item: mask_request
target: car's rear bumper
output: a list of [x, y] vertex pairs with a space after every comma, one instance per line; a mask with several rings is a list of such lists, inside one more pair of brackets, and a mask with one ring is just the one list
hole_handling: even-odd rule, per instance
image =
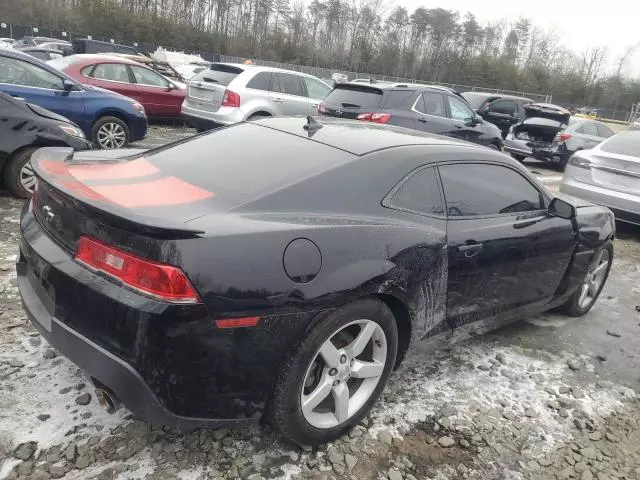
[[607, 207], [613, 211], [616, 220], [633, 224], [640, 225], [640, 195], [620, 192], [583, 182], [578, 181], [571, 177], [569, 170], [560, 184], [560, 191], [567, 194]]
[[165, 425], [177, 428], [188, 428], [205, 427], [216, 428], [234, 426], [243, 423], [254, 423], [257, 419], [205, 419], [180, 416], [171, 412], [163, 406], [137, 371], [129, 364], [85, 337], [58, 320], [50, 313], [36, 287], [29, 279], [27, 273], [28, 266], [26, 262], [17, 264], [18, 284], [24, 308], [31, 322], [49, 343], [86, 372], [93, 382], [100, 386], [105, 386], [114, 393], [121, 402], [137, 417], [157, 425]]
[[215, 112], [200, 109], [191, 105], [187, 99], [182, 105], [181, 110], [181, 116], [186, 120], [201, 125], [207, 125], [214, 128], [229, 125], [240, 122], [244, 120], [243, 112], [239, 109], [236, 108], [222, 107]]
[[564, 155], [564, 152], [560, 151], [556, 145], [551, 144], [547, 147], [534, 149], [529, 146], [527, 141], [523, 140], [515, 139], [511, 133], [505, 139], [503, 145], [503, 150], [508, 153], [525, 157], [532, 157], [540, 160], [553, 161], [559, 162]]

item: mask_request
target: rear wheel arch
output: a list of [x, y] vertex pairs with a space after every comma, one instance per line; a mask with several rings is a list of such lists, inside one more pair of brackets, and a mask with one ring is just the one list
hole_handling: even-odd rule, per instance
[[271, 117], [272, 115], [271, 113], [265, 110], [259, 110], [255, 112], [252, 112], [246, 119], [246, 121], [249, 121], [265, 117]]
[[412, 321], [410, 311], [403, 301], [396, 296], [386, 293], [380, 293], [372, 296], [384, 303], [391, 311], [396, 322], [398, 334], [398, 347], [396, 361], [394, 368], [398, 368], [404, 359], [411, 343], [412, 325]]

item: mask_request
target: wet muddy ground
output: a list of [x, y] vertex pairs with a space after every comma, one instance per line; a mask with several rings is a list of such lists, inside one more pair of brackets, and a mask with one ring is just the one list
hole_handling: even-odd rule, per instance
[[[619, 227], [611, 276], [597, 304], [586, 317], [575, 319], [551, 313], [521, 321], [479, 337], [417, 346], [394, 375], [376, 409], [347, 437], [321, 448], [303, 449], [283, 442], [266, 426], [233, 430], [182, 432], [159, 428], [132, 419], [124, 409], [111, 416], [100, 410], [88, 382], [80, 370], [48, 346], [27, 322], [19, 301], [14, 268], [21, 201], [0, 196], [0, 478], [131, 479], [359, 479], [420, 480], [489, 479], [621, 479], [640, 480], [640, 302], [640, 228]], [[188, 136], [193, 130], [154, 126], [143, 148]], [[560, 173], [533, 162], [527, 164], [552, 189], [558, 184]]]

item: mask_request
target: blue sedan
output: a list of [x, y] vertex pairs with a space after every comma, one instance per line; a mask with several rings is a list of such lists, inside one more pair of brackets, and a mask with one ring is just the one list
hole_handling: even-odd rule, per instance
[[143, 106], [131, 98], [99, 88], [78, 83], [62, 72], [33, 57], [14, 50], [0, 49], [0, 91], [47, 109], [66, 117], [78, 125], [89, 139], [99, 148], [121, 148], [131, 142], [143, 139], [147, 133], [147, 119]]

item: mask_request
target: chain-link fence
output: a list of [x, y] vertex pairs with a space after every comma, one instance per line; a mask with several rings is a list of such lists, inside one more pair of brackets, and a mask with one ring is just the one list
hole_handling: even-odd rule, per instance
[[[355, 72], [311, 66], [275, 62], [257, 59], [251, 59], [258, 65], [303, 72], [320, 78], [329, 79], [335, 73], [345, 74], [350, 81], [357, 79], [373, 79], [378, 82], [408, 83], [415, 84], [433, 85], [435, 84], [453, 88], [461, 92], [470, 91], [477, 91], [526, 97], [539, 102], [551, 102], [552, 96], [547, 94], [506, 90], [476, 85], [469, 85], [438, 82], [400, 77], [377, 75], [364, 72]], [[160, 45], [150, 43], [83, 34], [59, 30], [4, 23], [0, 23], [0, 37], [19, 39], [25, 36], [41, 36], [71, 41], [77, 38], [86, 38], [135, 47], [140, 53], [154, 53]], [[208, 61], [220, 61], [238, 63], [244, 62], [245, 58], [233, 56], [216, 54], [212, 52], [184, 50], [176, 46], [162, 45], [166, 49], [184, 51], [184, 53], [198, 55]]]

